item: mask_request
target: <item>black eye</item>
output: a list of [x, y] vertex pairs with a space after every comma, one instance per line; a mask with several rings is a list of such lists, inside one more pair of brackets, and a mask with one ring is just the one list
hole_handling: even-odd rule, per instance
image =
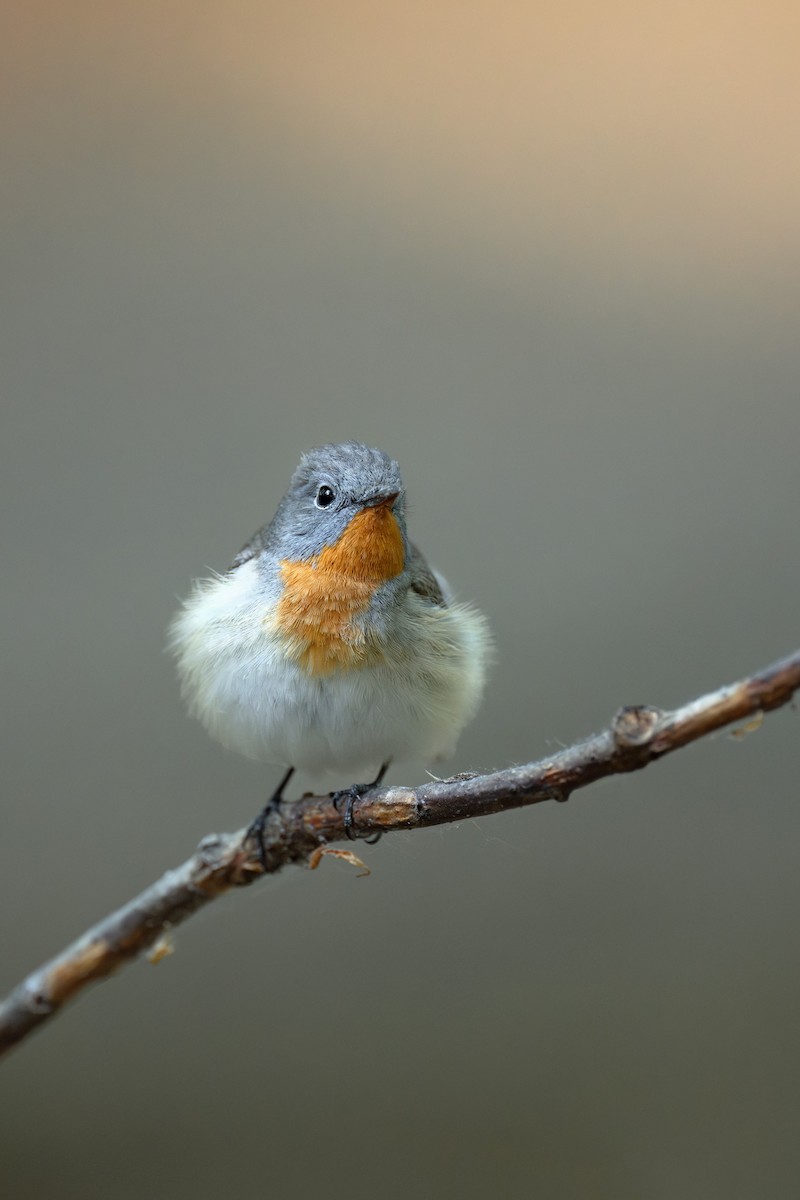
[[328, 485], [322, 485], [318, 490], [315, 501], [316, 505], [321, 508], [326, 508], [332, 504], [336, 497], [334, 492]]

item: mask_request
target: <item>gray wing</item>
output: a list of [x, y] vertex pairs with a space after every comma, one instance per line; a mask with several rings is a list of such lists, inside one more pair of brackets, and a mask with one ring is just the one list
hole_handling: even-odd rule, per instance
[[272, 549], [274, 542], [273, 528], [283, 513], [286, 502], [286, 497], [284, 497], [271, 521], [260, 528], [235, 556], [229, 568], [229, 573], [253, 558], [259, 555], [262, 551]]
[[410, 589], [434, 605], [442, 607], [447, 607], [447, 601], [439, 578], [436, 573], [432, 570], [421, 552], [413, 543], [409, 543], [409, 556], [407, 566], [411, 574]]
[[230, 573], [257, 555], [264, 548], [263, 529], [258, 531], [242, 548], [236, 555], [232, 561], [228, 571]]

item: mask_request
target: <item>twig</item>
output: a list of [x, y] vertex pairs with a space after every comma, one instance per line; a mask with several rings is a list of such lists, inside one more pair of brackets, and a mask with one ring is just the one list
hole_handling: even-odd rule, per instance
[[[606, 776], [635, 770], [724, 726], [785, 705], [800, 686], [800, 650], [741, 681], [708, 694], [668, 713], [648, 706], [626, 707], [617, 713], [609, 729], [544, 760], [480, 776], [459, 776], [414, 787], [377, 788], [355, 801], [351, 815], [356, 836], [419, 828], [495, 813], [549, 799], [566, 800], [573, 791]], [[27, 977], [0, 1006], [0, 1053], [4, 1052], [60, 1010], [63, 1005], [93, 981], [102, 979], [166, 938], [170, 930], [213, 899], [232, 888], [250, 884], [265, 872], [246, 829], [236, 833], [206, 836], [191, 859], [165, 875], [128, 904], [105, 918], [67, 949]], [[271, 816], [265, 829], [266, 874], [291, 863], [317, 864], [321, 848], [346, 838], [343, 816], [328, 795], [303, 798]], [[156, 947], [153, 958], [164, 952]]]

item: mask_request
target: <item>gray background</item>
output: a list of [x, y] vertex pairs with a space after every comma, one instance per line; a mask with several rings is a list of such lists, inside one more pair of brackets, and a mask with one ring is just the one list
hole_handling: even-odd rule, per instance
[[[203, 833], [246, 823], [277, 774], [224, 752], [183, 714], [163, 635], [193, 576], [222, 567], [274, 509], [302, 448], [354, 436], [396, 455], [406, 475], [412, 534], [460, 593], [490, 614], [498, 655], [484, 706], [448, 768], [481, 769], [530, 760], [602, 726], [621, 703], [675, 704], [767, 663], [798, 643], [799, 205], [797, 27], [785, 6], [536, 5], [182, 4], [10, 5], [2, 46], [3, 376], [3, 783], [0, 897], [2, 989], [190, 852]], [[0, 1171], [9, 1197], [167, 1197], [271, 1194], [709, 1198], [795, 1195], [798, 1175], [798, 711], [786, 708], [741, 742], [722, 734], [632, 777], [605, 782], [558, 805], [387, 839], [367, 854], [370, 878], [332, 861], [229, 897], [179, 931], [175, 956], [99, 986], [6, 1060], [0, 1070]], [[397, 783], [424, 779], [422, 763], [393, 770]]]

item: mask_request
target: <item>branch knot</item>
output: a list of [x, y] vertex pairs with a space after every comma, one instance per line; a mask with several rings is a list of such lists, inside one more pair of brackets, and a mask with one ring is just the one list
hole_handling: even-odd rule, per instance
[[651, 739], [664, 715], [661, 709], [651, 706], [639, 705], [637, 706], [625, 706], [618, 711], [612, 722], [612, 734], [616, 746], [620, 748], [645, 746]]

